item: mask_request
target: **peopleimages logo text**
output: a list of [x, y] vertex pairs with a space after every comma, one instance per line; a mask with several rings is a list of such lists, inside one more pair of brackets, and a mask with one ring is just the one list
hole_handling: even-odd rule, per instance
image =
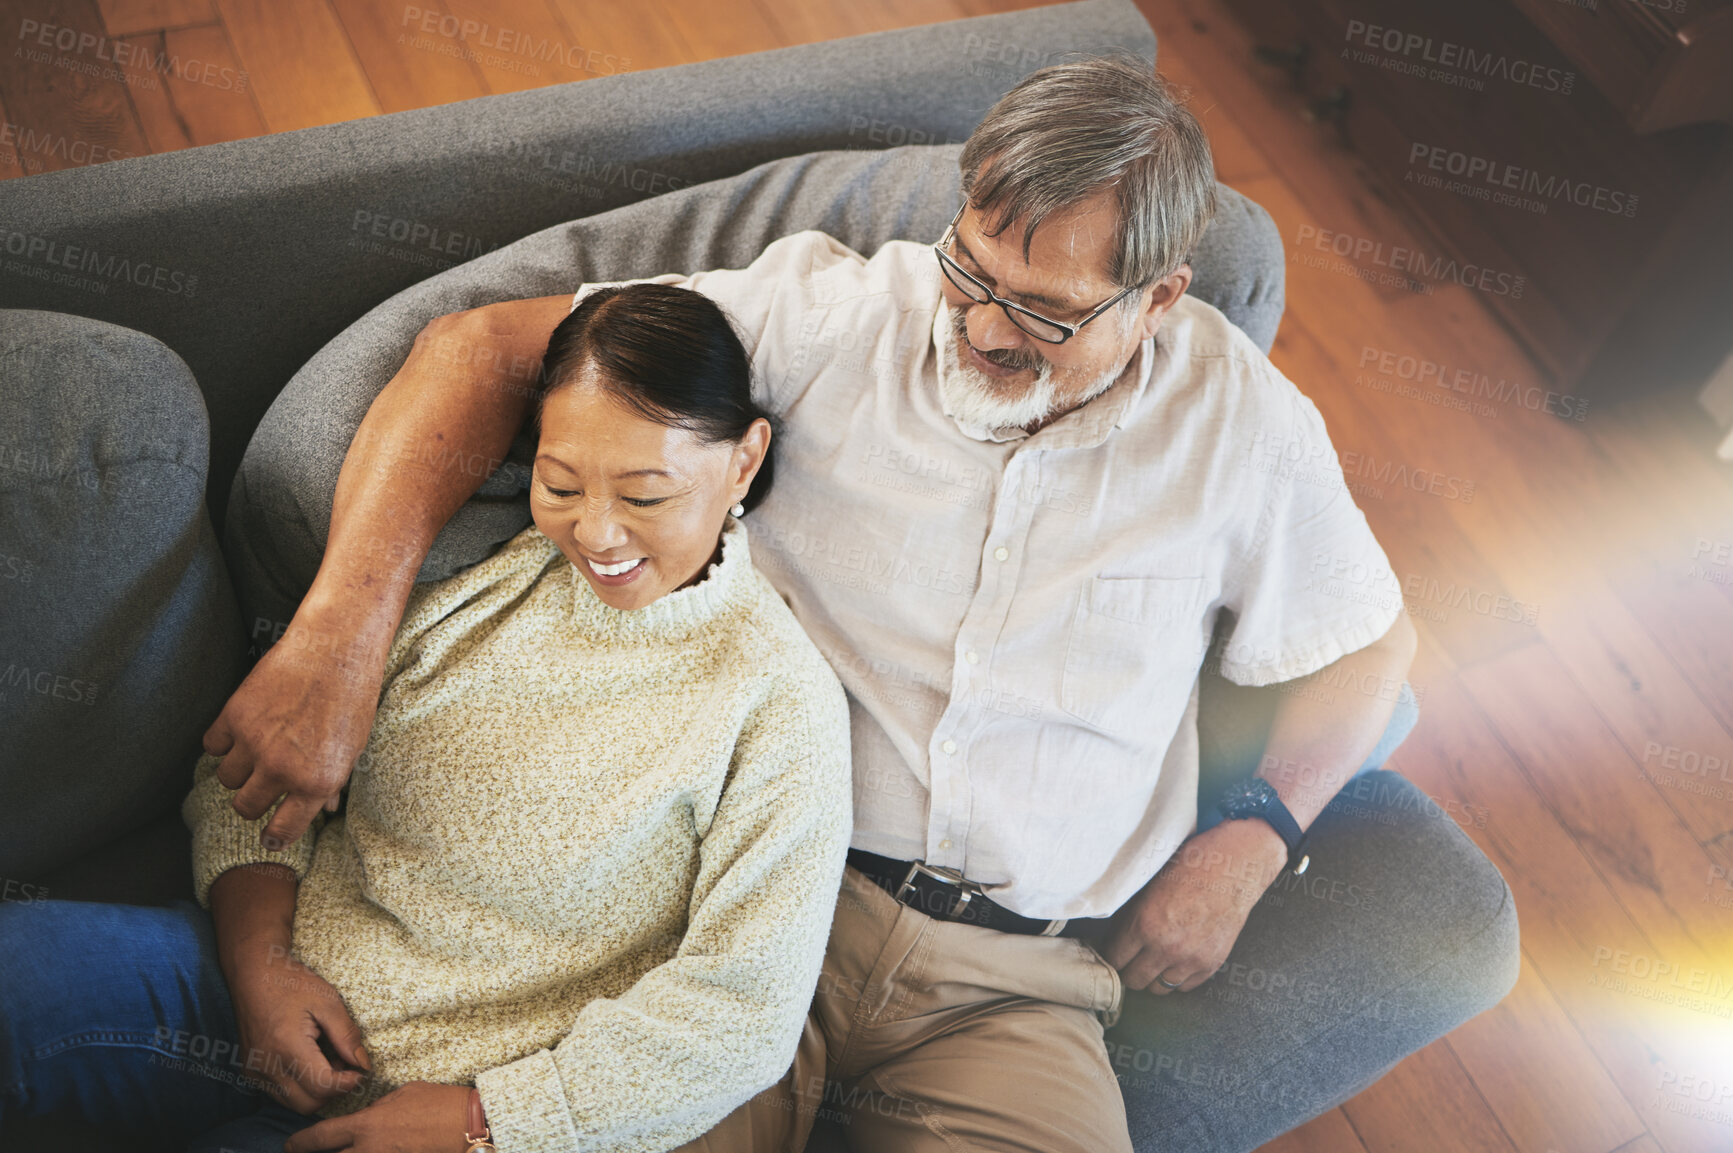
[[1565, 95], [1570, 94], [1574, 85], [1575, 73], [1491, 51], [1482, 51], [1449, 41], [1440, 41], [1422, 34], [1351, 19], [1346, 24], [1345, 39], [1350, 43], [1376, 50], [1481, 77], [1496, 79]]
[[[20, 21], [18, 39], [26, 44], [94, 58], [120, 67], [146, 71], [220, 89], [241, 92], [247, 89], [249, 74], [217, 63], [182, 58], [177, 54], [160, 51], [152, 52], [145, 44], [112, 39], [86, 31], [25, 18]], [[125, 79], [119, 75], [107, 78]]]
[[1418, 249], [1395, 245], [1387, 246], [1381, 241], [1306, 224], [1299, 227], [1294, 241], [1297, 247], [1309, 247], [1355, 262], [1364, 260], [1399, 272], [1440, 282], [1451, 282], [1497, 295], [1521, 299], [1526, 277], [1472, 263], [1465, 263], [1441, 254], [1429, 257]]
[[29, 261], [102, 277], [110, 281], [123, 281], [169, 294], [193, 297], [199, 278], [146, 261], [141, 261], [111, 253], [104, 253], [85, 245], [69, 244], [60, 240], [0, 228], [0, 252]]
[[1585, 418], [1589, 400], [1569, 394], [1562, 394], [1502, 377], [1496, 378], [1472, 368], [1455, 367], [1423, 357], [1363, 344], [1358, 361], [1360, 369], [1371, 368], [1385, 376], [1432, 386], [1474, 398], [1490, 400], [1581, 422]]
[[[1580, 207], [1627, 217], [1635, 217], [1639, 197], [1635, 194], [1552, 174], [1544, 175], [1536, 170], [1417, 141], [1411, 143], [1408, 157], [1409, 171], [1404, 180], [1426, 182], [1426, 172], [1416, 176], [1416, 167], [1461, 178], [1465, 193], [1481, 199], [1495, 198], [1510, 189], [1510, 195], [1494, 202], [1507, 202], [1517, 207], [1531, 207], [1524, 198], [1538, 198], [1533, 204], [1544, 213], [1547, 200], [1556, 203], [1562, 200]], [[1432, 182], [1451, 191], [1458, 191], [1454, 184], [1441, 181]]]

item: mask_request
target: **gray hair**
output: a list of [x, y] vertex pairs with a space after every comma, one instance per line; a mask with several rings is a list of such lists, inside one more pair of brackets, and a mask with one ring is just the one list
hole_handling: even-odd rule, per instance
[[1049, 215], [1072, 208], [1105, 191], [1115, 191], [1119, 211], [1118, 242], [1107, 273], [1118, 286], [1141, 289], [1165, 277], [1186, 261], [1216, 211], [1216, 185], [1209, 145], [1202, 128], [1146, 60], [1128, 53], [1060, 63], [1034, 71], [990, 108], [964, 146], [960, 160], [962, 189], [971, 206], [994, 223], [987, 234], [997, 236], [1014, 223], [1022, 224], [1025, 261], [1036, 229]]

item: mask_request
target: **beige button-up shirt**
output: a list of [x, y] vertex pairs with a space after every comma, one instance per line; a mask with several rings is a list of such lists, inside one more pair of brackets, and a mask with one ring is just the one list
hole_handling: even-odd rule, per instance
[[1218, 611], [1232, 612], [1219, 670], [1238, 684], [1266, 684], [1308, 674], [1380, 638], [1402, 609], [1385, 556], [1346, 487], [1318, 411], [1218, 309], [1184, 296], [1114, 387], [1033, 435], [965, 429], [942, 409], [937, 381], [952, 357], [936, 259], [926, 245], [891, 241], [868, 260], [820, 232], [777, 240], [747, 268], [654, 278], [705, 292], [732, 316], [752, 353], [758, 399], [781, 417], [772, 493], [750, 516], [755, 558], [846, 686], [851, 710], [856, 848], [959, 870], [1007, 908], [1039, 919], [1107, 916], [1137, 892], [1194, 829], [1197, 803], [1197, 681]]

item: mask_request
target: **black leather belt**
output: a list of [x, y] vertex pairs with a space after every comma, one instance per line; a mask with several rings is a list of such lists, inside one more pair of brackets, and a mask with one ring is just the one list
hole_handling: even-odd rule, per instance
[[991, 901], [978, 886], [949, 869], [918, 862], [896, 860], [852, 847], [846, 856], [849, 863], [899, 901], [939, 920], [961, 922], [1011, 933], [1090, 939], [1104, 935], [1110, 927], [1110, 918], [1063, 919], [1052, 921], [1025, 917]]

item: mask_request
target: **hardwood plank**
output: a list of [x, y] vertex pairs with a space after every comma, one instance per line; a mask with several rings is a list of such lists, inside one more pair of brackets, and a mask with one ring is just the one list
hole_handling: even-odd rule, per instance
[[[1290, 266], [1289, 313], [1273, 357], [1319, 404], [1332, 428], [1343, 427], [1349, 392], [1371, 421], [1409, 454], [1427, 451], [1451, 471], [1480, 479], [1482, 488], [1472, 507], [1450, 510], [1479, 553], [1489, 559], [1503, 586], [1539, 604], [1541, 621], [1557, 597], [1552, 590], [1569, 588], [1585, 570], [1581, 545], [1606, 533], [1603, 497], [1616, 494], [1618, 483], [1577, 428], [1512, 404], [1481, 415], [1427, 405], [1419, 389], [1408, 388], [1411, 398], [1361, 387], [1358, 366], [1369, 354], [1376, 364], [1391, 349], [1411, 364], [1423, 360], [1459, 367], [1486, 368], [1503, 377], [1506, 369], [1483, 361], [1489, 344], [1520, 364], [1522, 356], [1486, 315], [1457, 317], [1448, 324], [1391, 314], [1396, 303], [1349, 281], [1339, 290], [1308, 283], [1307, 270]], [[1289, 188], [1290, 177], [1237, 183], [1270, 211], [1291, 241], [1309, 210]], [[1334, 364], [1305, 373], [1290, 360], [1296, 326], [1324, 334], [1316, 340], [1331, 350]], [[1342, 201], [1328, 212], [1350, 213], [1341, 173], [1317, 162], [1302, 174], [1309, 195]], [[1164, 40], [1163, 67], [1170, 72], [1190, 69], [1193, 58], [1176, 50], [1173, 36]], [[1387, 530], [1376, 507], [1363, 502], [1381, 538]], [[1510, 376], [1533, 380], [1533, 369]], [[1458, 659], [1470, 663], [1472, 655], [1458, 650]], [[1264, 113], [1272, 118], [1281, 111], [1269, 106]]]
[[582, 80], [622, 69], [604, 59], [592, 44], [584, 44], [562, 20], [547, 0], [440, 0], [455, 21], [427, 30], [427, 25], [418, 25], [419, 35], [456, 51], [460, 44], [477, 67], [489, 92], [502, 93]]
[[[1633, 546], [1623, 551], [1614, 583], [1633, 612], [1644, 621], [1727, 731], [1733, 732], [1733, 580], [1733, 465], [1714, 459], [1708, 443], [1713, 433], [1705, 419], [1687, 425], [1685, 414], [1693, 402], [1683, 389], [1619, 407], [1593, 434], [1638, 502], [1648, 511], [1647, 524], [1629, 535]], [[1715, 786], [1733, 798], [1732, 770]]]
[[1613, 1153], [1664, 1153], [1660, 1146], [1656, 1143], [1651, 1135], [1646, 1134], [1619, 1148]]
[[599, 68], [620, 72], [668, 67], [709, 57], [693, 51], [673, 28], [659, 7], [649, 4], [629, 8], [597, 3], [592, 0], [552, 0], [553, 6], [585, 52], [586, 61], [594, 52]]
[[1668, 652], [1605, 583], [1590, 576], [1574, 595], [1556, 598], [1540, 625], [1543, 637], [1636, 764], [1638, 776], [1648, 780], [1698, 842], [1707, 845], [1733, 828], [1733, 737], [1680, 671]]
[[[1452, 1031], [1447, 1042], [1516, 1149], [1524, 1153], [1544, 1153], [1548, 1150], [1611, 1150], [1643, 1133], [1645, 1128], [1525, 955], [1516, 988], [1503, 1002]], [[1532, 1059], [1535, 1053], [1546, 1053], [1544, 1064]]]
[[97, 0], [103, 22], [110, 36], [122, 37], [214, 22], [218, 18], [210, 0]]
[[834, 5], [803, 3], [798, 0], [755, 0], [755, 6], [780, 39], [789, 44], [802, 44], [875, 32], [896, 26], [888, 23], [884, 12], [865, 3]]
[[[24, 158], [14, 138], [0, 140], [0, 180], [15, 178], [26, 174], [23, 162]], [[12, 123], [6, 112], [3, 100], [0, 100], [0, 134], [9, 137], [14, 135], [9, 131]]]
[[[1459, 663], [1468, 663], [1535, 641], [1534, 619], [1544, 613], [1546, 585], [1519, 568], [1486, 560], [1496, 553], [1477, 536], [1489, 505], [1535, 508], [1538, 503], [1506, 461], [1483, 450], [1461, 450], [1474, 439], [1474, 419], [1461, 413], [1442, 413], [1426, 427], [1418, 427], [1413, 414], [1379, 409], [1378, 398], [1343, 385], [1351, 370], [1352, 356], [1330, 350], [1315, 321], [1296, 310], [1285, 322], [1272, 355], [1279, 367], [1318, 403], [1345, 466], [1358, 474], [1356, 495], [1404, 583], [1412, 615], [1437, 627]], [[1458, 501], [1377, 481], [1380, 476], [1398, 476], [1403, 468], [1411, 478], [1443, 474], [1442, 493], [1459, 493]], [[1345, 318], [1325, 318], [1323, 332], [1336, 332], [1333, 342], [1340, 347]], [[1263, 199], [1267, 182], [1253, 179], [1244, 188]], [[1377, 314], [1378, 302], [1360, 301], [1358, 315]], [[1509, 605], [1482, 598], [1481, 592], [1510, 595]], [[1472, 599], [1451, 608], [1465, 594]]]
[[180, 115], [168, 92], [164, 73], [151, 66], [152, 62], [167, 59], [166, 37], [160, 33], [129, 36], [122, 41], [126, 47], [128, 63], [122, 66], [127, 74], [135, 110], [151, 153], [161, 153], [191, 146], [190, 127]]
[[[1631, 503], [1647, 514], [1628, 525], [1627, 542], [1639, 542], [1646, 549], [1670, 545], [1674, 534], [1691, 529], [1694, 535], [1725, 539], [1733, 532], [1733, 463], [1718, 461], [1713, 454], [1713, 425], [1704, 414], [1699, 419], [1704, 428], [1693, 428], [1683, 424], [1684, 412], [1696, 406], [1690, 389], [1676, 389], [1609, 408], [1603, 418], [1587, 431], [1613, 471], [1622, 478]], [[1668, 551], [1668, 560], [1678, 558]]]
[[244, 74], [219, 23], [127, 38], [131, 92], [152, 153], [262, 135], [267, 131]]
[[1334, 1108], [1322, 1114], [1281, 1136], [1258, 1147], [1256, 1153], [1366, 1153], [1366, 1149], [1341, 1108]]
[[745, 54], [786, 46], [790, 43], [756, 6], [746, 5], [723, 7], [710, 0], [645, 0], [645, 6], [658, 9], [674, 32], [699, 59]]
[[[22, 13], [16, 25], [20, 32], [6, 67], [0, 70], [0, 93], [8, 112], [0, 145], [9, 148], [25, 174], [65, 169], [147, 154], [151, 148], [138, 123], [125, 78], [115, 62], [116, 43], [106, 35], [93, 0], [49, 0]], [[73, 41], [70, 50], [56, 46], [68, 38]], [[25, 28], [24, 19], [36, 21], [37, 28]]]
[[[1520, 360], [1520, 354], [1474, 303], [1464, 315], [1431, 296], [1402, 299], [1356, 280], [1304, 266], [1290, 250], [1288, 312], [1272, 358], [1313, 397], [1328, 420], [1337, 420], [1343, 406], [1358, 405], [1377, 418], [1411, 458], [1447, 462], [1451, 472], [1480, 479], [1499, 499], [1478, 499], [1452, 512], [1482, 554], [1494, 558], [1507, 586], [1536, 591], [1569, 579], [1575, 571], [1576, 544], [1594, 524], [1592, 500], [1608, 482], [1605, 468], [1596, 464], [1592, 445], [1554, 417], [1530, 417], [1520, 405], [1484, 406], [1486, 415], [1434, 405], [1439, 390], [1405, 385], [1412, 398], [1363, 387], [1361, 365], [1389, 362], [1410, 365], [1425, 363], [1496, 371], [1486, 350]], [[1303, 235], [1310, 209], [1298, 201], [1289, 176], [1239, 181], [1238, 186], [1268, 209], [1287, 238]], [[1308, 329], [1331, 357], [1303, 373], [1284, 359], [1293, 345], [1286, 334], [1297, 325]], [[1304, 175], [1315, 184], [1337, 179], [1324, 167]], [[1516, 396], [1519, 386], [1507, 380], [1507, 393]]]
[[1640, 620], [1673, 660], [1684, 678], [1693, 685], [1702, 702], [1715, 713], [1723, 727], [1733, 732], [1733, 601], [1722, 593], [1719, 586], [1696, 576], [1698, 569], [1675, 563], [1654, 562], [1646, 570], [1630, 568], [1611, 577], [1618, 595], [1631, 614]]
[[356, 53], [368, 81], [382, 109], [388, 113], [483, 96], [489, 92], [475, 63], [461, 56], [438, 50], [449, 42], [421, 30], [421, 23], [431, 17], [435, 25], [449, 15], [438, 3], [427, 0], [413, 6], [395, 0], [332, 0], [333, 8]]
[[[1530, 613], [1545, 597], [1530, 584], [1513, 588], [1459, 524], [1468, 514], [1470, 501], [1452, 500], [1389, 482], [1388, 477], [1407, 476], [1444, 477], [1441, 492], [1467, 493], [1482, 506], [1487, 501], [1485, 473], [1454, 462], [1449, 451], [1454, 442], [1434, 433], [1429, 446], [1406, 432], [1400, 421], [1377, 420], [1360, 397], [1338, 388], [1317, 389], [1315, 396], [1351, 491], [1388, 556], [1410, 615], [1440, 638], [1458, 664], [1472, 664], [1539, 641]], [[1304, 322], [1295, 318], [1284, 325], [1273, 351], [1282, 370], [1310, 395], [1316, 382], [1340, 379], [1342, 369]]]
[[1514, 1153], [1515, 1148], [1449, 1047], [1440, 1040], [1407, 1057], [1378, 1082], [1341, 1106], [1369, 1153]]
[[957, 5], [969, 16], [980, 15], [989, 15], [1004, 12], [1009, 12], [1050, 5], [1065, 0], [956, 0]]
[[[873, 30], [885, 30], [917, 26], [966, 18], [973, 14], [963, 0], [859, 0], [859, 6], [878, 26]], [[995, 9], [1002, 12], [1018, 10], [1016, 5], [1004, 5]], [[791, 0], [760, 0], [787, 4]], [[1055, 0], [1044, 0], [1049, 4]]]
[[277, 132], [366, 117], [382, 110], [367, 82], [348, 37], [325, 0], [307, 0], [291, 6], [267, 0], [215, 0], [236, 56], [247, 73], [267, 130]]
[[1691, 962], [1733, 970], [1733, 942], [1714, 932], [1700, 915], [1702, 886], [1710, 860], [1649, 782], [1638, 778], [1635, 762], [1580, 693], [1559, 659], [1543, 644], [1514, 651], [1459, 673], [1461, 680], [1540, 793], [1656, 946]]
[[[1656, 994], [1672, 995], [1665, 982], [1633, 976], [1636, 967], [1650, 968], [1657, 957], [1683, 961], [1649, 941], [1575, 839], [1564, 829], [1488, 724], [1486, 716], [1451, 673], [1446, 653], [1423, 631], [1414, 675], [1429, 686], [1420, 724], [1391, 760], [1395, 767], [1436, 798], [1455, 799], [1463, 809], [1486, 814], [1485, 824], [1473, 823], [1465, 829], [1501, 871], [1516, 898], [1526, 959], [1587, 1043], [1625, 1100], [1653, 1133], [1670, 1132], [1679, 1142], [1669, 1153], [1707, 1153], [1724, 1147], [1698, 1133], [1680, 1133], [1680, 1119], [1656, 1102], [1656, 1087], [1664, 1070], [1718, 1067], [1712, 1049], [1727, 1006], [1695, 994], [1687, 1005], [1657, 1001]], [[1523, 1057], [1545, 1064], [1553, 1053], [1525, 1048]]]
[[1163, 77], [1186, 98], [1187, 106], [1207, 134], [1218, 180], [1239, 189], [1243, 180], [1272, 177], [1268, 160], [1247, 131], [1215, 98], [1206, 78], [1196, 69], [1190, 57], [1182, 52], [1166, 52], [1158, 40], [1157, 67]]

